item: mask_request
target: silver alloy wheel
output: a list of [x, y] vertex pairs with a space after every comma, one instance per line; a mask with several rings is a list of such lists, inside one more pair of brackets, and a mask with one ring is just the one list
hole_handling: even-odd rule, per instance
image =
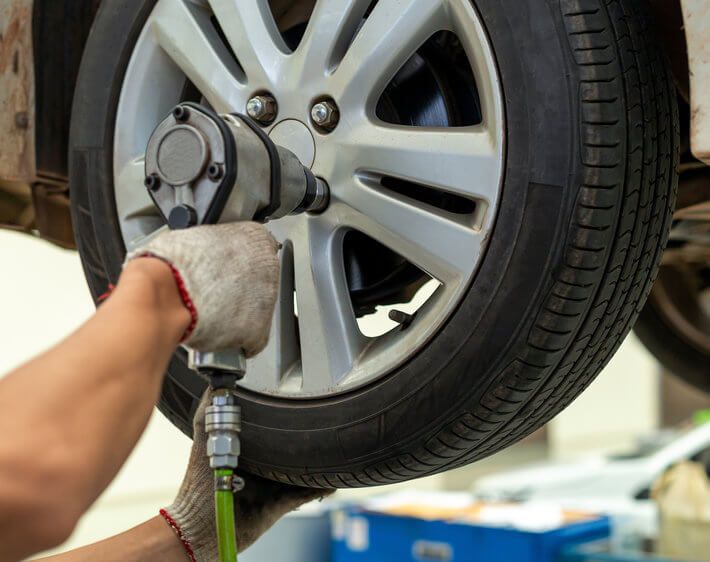
[[[143, 187], [143, 153], [152, 130], [180, 99], [187, 77], [218, 112], [243, 112], [253, 94], [268, 90], [279, 104], [278, 121], [266, 129], [276, 141], [297, 153], [303, 160], [312, 159], [312, 170], [331, 185], [331, 205], [319, 216], [288, 217], [268, 225], [283, 245], [281, 296], [268, 349], [250, 363], [243, 387], [271, 396], [302, 398], [331, 396], [376, 380], [411, 357], [438, 329], [461, 300], [479, 265], [496, 216], [503, 174], [504, 146], [502, 97], [495, 63], [484, 28], [468, 0], [380, 0], [363, 21], [372, 0], [318, 0], [298, 49], [291, 52], [280, 35], [266, 0], [159, 0], [136, 44], [124, 81], [116, 119], [114, 146], [115, 202], [125, 243], [129, 250], [163, 226]], [[428, 38], [442, 29], [456, 33], [469, 60], [481, 101], [482, 122], [473, 126], [442, 128], [390, 125], [374, 115], [378, 99], [394, 75]], [[350, 229], [363, 233], [399, 254], [436, 280], [435, 289], [407, 329], [396, 329], [378, 337], [364, 337], [353, 312], [343, 261], [343, 239]], [[476, 202], [476, 212], [465, 219], [429, 205], [382, 189], [376, 179], [384, 175], [413, 182]], [[325, 95], [335, 100], [340, 111], [340, 124], [326, 136], [315, 129], [309, 115], [314, 103]], [[217, 19], [238, 62], [222, 41], [210, 18]]]

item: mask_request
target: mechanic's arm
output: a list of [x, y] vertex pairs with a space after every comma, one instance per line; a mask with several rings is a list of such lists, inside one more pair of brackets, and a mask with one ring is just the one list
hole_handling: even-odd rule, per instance
[[[91, 562], [98, 560], [105, 562], [184, 562], [188, 560], [199, 562], [214, 562], [218, 557], [216, 538], [213, 471], [210, 467], [206, 452], [205, 409], [210, 402], [210, 394], [206, 393], [196, 412], [193, 423], [194, 442], [187, 471], [181, 489], [172, 505], [161, 511], [162, 518], [154, 518], [118, 536], [68, 553], [45, 559], [40, 562]], [[298, 487], [268, 480], [240, 471], [246, 486], [235, 497], [235, 513], [237, 544], [240, 553], [248, 548], [284, 515], [310, 501], [330, 495], [333, 491]]]
[[67, 553], [45, 558], [38, 562], [151, 562], [185, 562], [189, 561], [184, 548], [172, 530], [160, 516], [156, 516], [148, 521], [124, 533], [108, 539]]
[[0, 380], [0, 562], [14, 561], [57, 545], [67, 538], [82, 514], [112, 480], [143, 432], [157, 398], [169, 357], [183, 337], [187, 345], [199, 351], [242, 348], [250, 358], [266, 346], [278, 287], [277, 243], [265, 228], [255, 223], [234, 223], [163, 233], [129, 256], [117, 289], [91, 320], [63, 343]]
[[63, 542], [71, 533], [79, 518], [113, 479], [143, 432], [156, 402], [169, 358], [190, 324], [191, 316], [183, 304], [170, 267], [160, 260], [148, 258], [128, 263], [112, 296], [79, 330], [57, 346], [11, 373], [0, 382], [0, 487], [0, 561], [17, 560]]

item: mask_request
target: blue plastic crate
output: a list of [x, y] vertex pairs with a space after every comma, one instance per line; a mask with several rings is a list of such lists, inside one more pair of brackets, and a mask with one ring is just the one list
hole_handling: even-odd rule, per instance
[[333, 528], [333, 562], [558, 562], [559, 555], [564, 548], [570, 545], [609, 538], [611, 528], [609, 519], [605, 517], [573, 524], [547, 532], [530, 532], [510, 528], [475, 525], [464, 523], [425, 520], [408, 517], [393, 516], [352, 508], [334, 515]]

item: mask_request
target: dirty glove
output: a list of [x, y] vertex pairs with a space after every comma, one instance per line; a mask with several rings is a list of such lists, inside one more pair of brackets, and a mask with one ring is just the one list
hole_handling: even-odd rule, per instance
[[[209, 405], [211, 396], [209, 390], [203, 398], [194, 418], [194, 441], [187, 472], [177, 497], [172, 505], [160, 512], [177, 534], [191, 559], [200, 562], [216, 562], [218, 558], [214, 497], [214, 476], [206, 453], [205, 408]], [[238, 552], [243, 552], [284, 515], [296, 509], [305, 503], [331, 494], [333, 490], [303, 488], [279, 483], [241, 472], [240, 476], [245, 480], [245, 488], [235, 495], [235, 515]]]
[[278, 244], [267, 230], [259, 224], [244, 222], [212, 226], [202, 226], [189, 229], [164, 232], [128, 256], [126, 261], [147, 256], [160, 258], [172, 267], [185, 304], [192, 314], [193, 321], [182, 343], [198, 351], [208, 352], [242, 348], [249, 358], [264, 349], [268, 339], [278, 289], [279, 265], [277, 256]]

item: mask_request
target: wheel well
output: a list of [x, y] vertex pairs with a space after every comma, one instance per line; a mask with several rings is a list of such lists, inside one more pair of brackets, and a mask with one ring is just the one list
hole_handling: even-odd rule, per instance
[[687, 103], [689, 99], [689, 72], [687, 46], [680, 0], [647, 0], [654, 17], [658, 36], [670, 65], [675, 85], [680, 95]]
[[37, 176], [66, 183], [68, 179], [68, 142], [72, 101], [82, 53], [101, 0], [36, 0], [33, 9], [33, 19], [35, 90]]

